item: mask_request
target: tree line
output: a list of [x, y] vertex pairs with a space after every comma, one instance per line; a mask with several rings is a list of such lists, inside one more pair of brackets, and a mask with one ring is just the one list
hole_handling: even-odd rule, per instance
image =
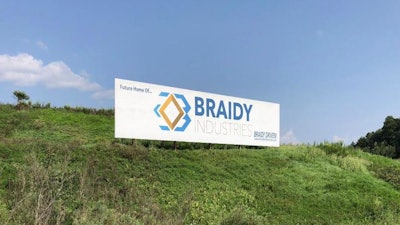
[[353, 147], [358, 147], [362, 149], [367, 152], [374, 154], [381, 155], [388, 157], [397, 159], [400, 158], [400, 118], [395, 118], [392, 116], [387, 116], [384, 122], [383, 127], [375, 131], [367, 133], [366, 136], [362, 137], [355, 143], [353, 143]]

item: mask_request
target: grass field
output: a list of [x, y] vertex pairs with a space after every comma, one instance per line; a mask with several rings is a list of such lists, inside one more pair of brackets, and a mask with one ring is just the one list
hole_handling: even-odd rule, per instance
[[114, 139], [114, 116], [88, 114], [62, 109], [34, 109], [17, 111], [10, 105], [0, 105], [0, 224], [12, 225], [23, 224], [208, 224], [234, 225], [239, 224], [400, 224], [400, 165], [399, 161], [372, 155], [337, 144], [325, 144], [314, 146], [284, 146], [277, 148], [251, 149], [192, 149], [194, 145], [180, 143], [180, 150], [160, 149], [157, 142], [136, 141], [133, 146], [130, 141]]

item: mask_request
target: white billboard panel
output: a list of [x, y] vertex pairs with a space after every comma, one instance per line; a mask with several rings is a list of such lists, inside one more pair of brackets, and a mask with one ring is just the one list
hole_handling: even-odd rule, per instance
[[279, 104], [240, 98], [195, 91], [121, 79], [115, 79], [115, 138], [124, 138], [174, 141], [244, 145], [261, 146], [279, 146], [280, 138], [280, 108]]

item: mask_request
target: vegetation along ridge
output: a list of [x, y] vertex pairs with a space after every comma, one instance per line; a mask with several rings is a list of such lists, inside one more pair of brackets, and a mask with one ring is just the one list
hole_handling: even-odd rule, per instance
[[[196, 143], [178, 143], [178, 150], [173, 150], [173, 143], [167, 142], [139, 140], [134, 141], [114, 139], [114, 118], [112, 110], [98, 110], [72, 107], [54, 108], [47, 104], [32, 104], [21, 100], [20, 106], [0, 104], [0, 223], [8, 225], [29, 224], [208, 224], [400, 224], [400, 165], [398, 160], [365, 152], [358, 147], [365, 143], [363, 139], [356, 145], [347, 147], [340, 143], [327, 143], [311, 145], [282, 146], [278, 148], [255, 148], [220, 145], [214, 145], [209, 150], [209, 145]], [[371, 139], [375, 135], [367, 135], [367, 141]], [[389, 128], [392, 121], [387, 121]]]

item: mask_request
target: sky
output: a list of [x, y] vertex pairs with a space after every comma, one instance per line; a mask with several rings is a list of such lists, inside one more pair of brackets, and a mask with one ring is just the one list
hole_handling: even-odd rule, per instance
[[324, 1], [316, 0], [206, 1], [145, 1], [123, 0], [114, 1], [40, 0], [0, 0], [0, 103], [15, 103], [12, 92], [20, 89], [30, 96], [33, 103], [50, 103], [54, 106], [79, 106], [99, 108], [114, 108], [114, 78], [119, 78], [276, 103], [280, 104], [281, 143], [312, 143], [342, 141], [348, 144], [369, 132], [381, 128], [386, 115], [400, 116], [400, 0], [346, 0]]

